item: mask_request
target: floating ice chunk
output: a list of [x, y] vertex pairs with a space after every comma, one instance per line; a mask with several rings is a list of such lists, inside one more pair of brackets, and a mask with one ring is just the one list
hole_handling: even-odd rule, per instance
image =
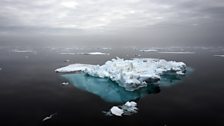
[[64, 82], [60, 84], [67, 86], [65, 85], [69, 85], [69, 82]]
[[137, 107], [137, 103], [133, 101], [129, 102], [130, 101], [127, 102], [123, 105], [121, 107], [124, 112], [124, 115], [131, 115], [135, 113], [137, 113], [138, 108]]
[[136, 107], [137, 105], [137, 103], [132, 101], [131, 102], [127, 101], [125, 104], [125, 106], [132, 107]]
[[13, 50], [12, 51], [12, 52], [21, 53], [36, 53], [32, 50], [23, 50], [15, 49]]
[[106, 50], [110, 50], [113, 49], [108, 47], [104, 47], [100, 49]]
[[49, 120], [58, 113], [54, 113], [48, 116], [41, 120], [44, 121], [42, 122]]
[[110, 110], [112, 114], [116, 115], [117, 116], [123, 116], [121, 115], [125, 112], [123, 110], [116, 106], [113, 106]]
[[63, 62], [70, 62], [70, 60], [68, 59]]
[[66, 55], [111, 55], [109, 53], [97, 52], [81, 53], [77, 53], [67, 52], [63, 52], [59, 54]]
[[109, 53], [97, 52], [88, 52], [90, 53], [86, 53], [86, 55], [109, 55]]
[[215, 55], [213, 56], [220, 57], [224, 57], [224, 55]]
[[182, 62], [168, 61], [161, 59], [140, 58], [136, 58], [131, 60], [126, 60], [118, 58], [116, 59], [112, 59], [111, 61], [107, 61], [104, 65], [98, 66], [100, 65], [79, 64], [75, 64], [60, 68], [55, 70], [57, 72], [74, 72], [81, 71], [88, 74], [89, 75], [102, 78], [109, 78], [113, 81], [117, 82], [120, 86], [124, 87], [126, 90], [133, 91], [143, 87], [145, 87], [149, 84], [155, 83], [158, 82], [163, 74], [171, 73], [180, 76], [184, 75], [186, 71], [186, 64]]
[[1, 72], [2, 68], [0, 68], [0, 70]]
[[105, 114], [110, 115], [110, 113], [116, 116], [129, 115], [133, 115], [131, 114], [137, 113], [138, 108], [137, 107], [137, 103], [133, 101], [129, 102], [128, 100], [124, 105], [117, 106], [113, 106], [110, 110], [110, 112], [104, 112]]
[[138, 51], [145, 52], [155, 52], [159, 50], [153, 49], [143, 49]]
[[195, 52], [158, 52], [158, 53], [171, 54], [195, 54]]

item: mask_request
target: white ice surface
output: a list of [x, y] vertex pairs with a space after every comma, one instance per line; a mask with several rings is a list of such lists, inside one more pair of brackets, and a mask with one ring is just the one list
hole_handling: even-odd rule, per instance
[[109, 55], [109, 53], [97, 52], [90, 52], [85, 54], [89, 55]]
[[114, 115], [119, 116], [123, 116], [121, 115], [125, 112], [123, 110], [116, 106], [113, 106], [110, 110], [110, 112]]
[[168, 61], [161, 59], [141, 58], [137, 58], [130, 60], [126, 60], [118, 58], [116, 59], [112, 59], [111, 61], [107, 61], [104, 65], [99, 66], [101, 65], [80, 64], [73, 64], [54, 70], [57, 72], [74, 72], [81, 71], [88, 74], [92, 76], [103, 78], [110, 78], [111, 80], [116, 82], [127, 90], [131, 91], [147, 86], [146, 80], [147, 81], [149, 81], [160, 80], [160, 76], [165, 72], [167, 72], [171, 71], [178, 75], [183, 75], [186, 70], [186, 64], [182, 62]]
[[69, 65], [65, 67], [59, 68], [54, 71], [59, 72], [66, 72], [64, 73], [69, 72], [74, 72], [85, 71], [86, 69], [90, 69], [94, 67], [95, 67], [95, 65], [83, 64], [72, 64], [70, 65]]
[[69, 85], [69, 83], [67, 82], [63, 82], [60, 84], [67, 86], [65, 85]]

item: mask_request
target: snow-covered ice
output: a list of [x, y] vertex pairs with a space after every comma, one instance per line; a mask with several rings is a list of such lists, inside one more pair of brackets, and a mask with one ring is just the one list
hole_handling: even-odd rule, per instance
[[109, 78], [113, 81], [114, 81], [127, 90], [132, 91], [136, 90], [142, 87], [146, 87], [149, 83], [150, 84], [158, 82], [163, 74], [171, 73], [179, 76], [183, 76], [185, 74], [186, 70], [186, 64], [182, 62], [168, 61], [167, 61], [163, 59], [141, 58], [135, 58], [131, 60], [126, 60], [118, 58], [117, 59], [113, 59], [100, 66], [101, 65], [80, 64], [73, 64], [54, 70], [57, 72], [74, 72], [81, 71], [89, 75], [96, 77], [105, 78]]

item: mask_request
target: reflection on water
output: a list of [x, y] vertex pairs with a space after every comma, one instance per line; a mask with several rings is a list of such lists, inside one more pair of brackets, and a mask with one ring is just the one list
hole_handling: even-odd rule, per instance
[[166, 87], [174, 85], [181, 81], [184, 77], [190, 75], [193, 71], [193, 69], [189, 67], [187, 67], [185, 73], [185, 75], [179, 75], [174, 72], [167, 72], [163, 73], [160, 77], [161, 77], [159, 82], [158, 82], [160, 87]]
[[121, 87], [116, 83], [106, 78], [101, 78], [93, 77], [83, 73], [78, 73], [73, 74], [64, 74], [61, 76], [69, 80], [71, 84], [78, 88], [89, 92], [99, 96], [100, 97], [104, 100], [108, 102], [124, 103], [124, 102], [132, 100], [135, 100], [144, 96], [147, 94], [157, 93], [160, 92], [160, 89], [158, 85], [151, 84], [144, 88], [142, 88], [136, 91], [128, 91]]

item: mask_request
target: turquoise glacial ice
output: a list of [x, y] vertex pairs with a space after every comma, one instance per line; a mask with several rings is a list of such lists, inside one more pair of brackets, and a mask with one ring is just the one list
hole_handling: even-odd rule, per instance
[[94, 94], [98, 96], [104, 100], [108, 102], [117, 103], [124, 103], [131, 100], [135, 100], [140, 98], [146, 95], [146, 94], [157, 93], [161, 90], [160, 89], [158, 85], [150, 84], [146, 87], [142, 88], [138, 90], [132, 91], [128, 91], [124, 88], [120, 86], [115, 82], [112, 81], [108, 78], [101, 78], [90, 76], [84, 73], [69, 73], [71, 74], [66, 74], [60, 75], [63, 77], [67, 79], [73, 85], [77, 88], [87, 91]]

